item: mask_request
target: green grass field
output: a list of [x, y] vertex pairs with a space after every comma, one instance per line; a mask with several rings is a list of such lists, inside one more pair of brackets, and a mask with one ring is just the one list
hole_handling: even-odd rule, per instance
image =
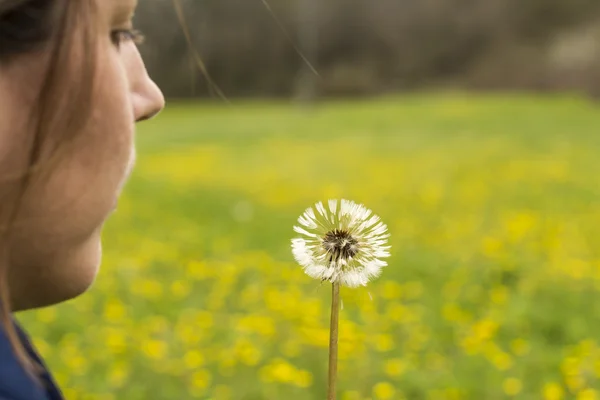
[[71, 399], [125, 399], [304, 400], [325, 398], [330, 289], [307, 277], [293, 261], [290, 245], [296, 218], [315, 201], [344, 197], [364, 204], [382, 217], [391, 232], [392, 255], [382, 276], [366, 288], [342, 291], [339, 400], [501, 399], [600, 399], [600, 109], [577, 98], [509, 95], [463, 95], [454, 93], [323, 104], [310, 111], [275, 103], [173, 104], [156, 120], [141, 125], [138, 138], [138, 166], [113, 217], [105, 227], [105, 263], [91, 292], [67, 304], [20, 316]]

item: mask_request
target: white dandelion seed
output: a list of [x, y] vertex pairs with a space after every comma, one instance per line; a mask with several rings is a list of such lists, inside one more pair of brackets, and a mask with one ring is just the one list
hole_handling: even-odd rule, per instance
[[379, 276], [383, 267], [388, 264], [380, 259], [390, 256], [389, 252], [387, 227], [378, 216], [364, 206], [348, 200], [328, 200], [328, 208], [321, 202], [316, 203], [313, 207], [308, 208], [298, 219], [299, 226], [294, 226], [293, 230], [301, 236], [292, 240], [292, 250], [295, 260], [302, 266], [305, 273], [312, 277], [323, 281], [338, 282], [342, 285], [349, 287], [365, 286], [371, 280]]

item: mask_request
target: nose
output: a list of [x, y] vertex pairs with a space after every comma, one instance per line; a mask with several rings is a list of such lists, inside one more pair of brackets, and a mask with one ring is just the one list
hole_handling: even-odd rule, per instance
[[139, 122], [150, 119], [158, 114], [165, 107], [165, 100], [163, 94], [154, 81], [149, 76], [140, 54], [135, 45], [132, 43], [123, 49], [124, 62], [130, 86], [131, 99], [132, 103], [135, 121]]
[[134, 115], [137, 123], [148, 120], [156, 116], [165, 107], [165, 100], [163, 94], [155, 82], [151, 80], [149, 76], [145, 74], [144, 82], [140, 85], [138, 89], [134, 91], [133, 96]]

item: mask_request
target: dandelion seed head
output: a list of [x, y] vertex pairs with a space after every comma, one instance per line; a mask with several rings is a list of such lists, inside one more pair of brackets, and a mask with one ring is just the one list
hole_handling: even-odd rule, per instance
[[344, 286], [353, 287], [364, 286], [371, 280], [379, 276], [383, 267], [388, 264], [380, 259], [390, 256], [389, 252], [387, 227], [372, 211], [361, 205], [349, 200], [329, 200], [326, 204], [319, 202], [312, 207], [307, 208], [303, 214], [298, 218], [298, 226], [294, 226], [294, 231], [300, 235], [292, 240], [292, 252], [296, 261], [302, 266], [306, 274], [312, 277], [323, 281], [338, 282]]
[[323, 248], [325, 249], [329, 257], [330, 261], [338, 261], [343, 263], [356, 255], [359, 250], [358, 241], [346, 230], [335, 229], [332, 231], [328, 231], [322, 241]]

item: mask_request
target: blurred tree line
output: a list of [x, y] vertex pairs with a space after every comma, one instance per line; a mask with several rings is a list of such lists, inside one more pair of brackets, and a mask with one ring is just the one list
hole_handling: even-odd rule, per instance
[[[600, 94], [600, 0], [181, 0], [179, 4], [185, 18], [184, 26], [178, 20], [173, 1], [167, 0], [145, 0], [140, 7], [135, 22], [148, 38], [142, 50], [150, 72], [169, 97], [214, 96], [214, 89], [193, 58], [193, 50], [200, 55], [210, 77], [226, 96], [311, 96], [315, 94], [340, 96], [369, 94], [444, 86], [490, 89], [583, 90], [593, 95]], [[185, 40], [183, 26], [189, 30], [192, 47]], [[313, 74], [310, 65], [319, 72], [318, 78]]]

